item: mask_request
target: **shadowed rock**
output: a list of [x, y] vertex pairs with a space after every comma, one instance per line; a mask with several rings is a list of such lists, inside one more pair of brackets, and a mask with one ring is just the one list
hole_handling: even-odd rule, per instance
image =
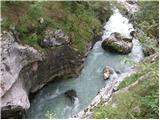
[[66, 97], [68, 97], [71, 101], [73, 104], [75, 100], [75, 97], [78, 97], [76, 91], [72, 89], [70, 90], [69, 90], [64, 93]]

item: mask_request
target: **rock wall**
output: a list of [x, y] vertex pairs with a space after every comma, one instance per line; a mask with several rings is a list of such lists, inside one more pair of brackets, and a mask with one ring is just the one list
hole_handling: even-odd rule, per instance
[[[28, 97], [29, 89], [31, 88], [31, 84], [29, 84], [30, 80], [21, 74], [21, 72], [25, 66], [27, 66], [32, 63], [36, 61], [41, 61], [42, 59], [41, 55], [35, 50], [32, 48], [28, 46], [23, 46], [17, 43], [14, 38], [12, 34], [8, 32], [4, 32], [2, 35], [1, 44], [1, 60], [0, 64], [1, 76], [1, 85], [0, 89], [1, 101], [1, 110], [2, 118], [13, 118], [14, 116], [17, 118], [19, 118], [25, 110], [29, 108], [30, 106]], [[24, 85], [24, 83], [26, 80], [28, 84]], [[30, 74], [32, 71], [30, 68], [29, 70]], [[29, 73], [27, 76], [29, 77]]]
[[26, 45], [24, 46], [20, 44], [17, 43], [15, 39], [13, 34], [8, 32], [3, 32], [1, 42], [1, 61], [0, 65], [1, 75], [1, 85], [0, 89], [1, 101], [1, 112], [2, 118], [22, 118], [23, 113], [30, 107], [30, 103], [28, 97], [30, 92], [36, 92], [49, 82], [54, 80], [58, 80], [58, 78], [69, 77], [74, 77], [79, 74], [80, 70], [81, 70], [83, 61], [81, 55], [74, 49], [67, 44], [63, 44], [58, 46], [51, 47], [46, 49], [46, 52], [40, 53], [36, 50]]
[[83, 61], [81, 55], [68, 45], [63, 45], [58, 47], [50, 49], [45, 55], [45, 57], [42, 62], [39, 62], [38, 65], [38, 69], [36, 74], [37, 78], [37, 80], [32, 82], [32, 85], [31, 92], [34, 92], [38, 90], [48, 83], [48, 82], [57, 80], [61, 78], [61, 79], [65, 77], [66, 78], [70, 77], [74, 77], [78, 76], [82, 68], [82, 65]]

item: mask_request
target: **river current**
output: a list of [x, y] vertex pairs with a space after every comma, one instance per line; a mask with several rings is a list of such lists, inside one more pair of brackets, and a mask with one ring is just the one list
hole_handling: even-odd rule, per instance
[[[115, 76], [116, 77], [117, 77], [122, 73], [128, 72], [132, 70], [130, 64], [128, 64], [124, 61], [125, 59], [134, 62], [138, 62], [142, 60], [143, 59], [143, 55], [142, 48], [138, 40], [137, 39], [133, 39], [133, 46], [132, 51], [129, 55], [124, 55], [113, 53], [108, 52], [103, 50], [101, 46], [101, 44], [103, 40], [107, 38], [110, 34], [114, 32], [118, 32], [127, 37], [131, 37], [130, 32], [134, 30], [133, 26], [129, 22], [128, 18], [123, 17], [117, 9], [115, 9], [112, 16], [110, 18], [106, 23], [104, 26], [104, 33], [102, 37], [102, 41], [101, 41], [98, 41], [88, 55], [84, 63], [84, 67], [79, 76], [80, 77], [64, 80], [60, 80], [59, 82], [51, 83], [50, 83], [37, 93], [34, 98], [31, 102], [31, 106], [29, 110], [27, 111], [26, 116], [28, 118], [33, 118], [31, 119], [38, 118], [47, 118], [49, 113], [55, 118], [68, 118], [82, 110], [87, 106], [89, 105], [92, 100], [97, 94], [100, 89], [104, 87], [106, 83], [110, 81], [113, 79], [110, 79], [106, 81], [103, 80], [103, 70], [106, 65], [109, 66], [120, 73], [119, 75]], [[75, 90], [77, 92], [77, 96], [78, 96], [73, 103], [63, 94], [68, 90], [72, 90], [71, 89]]]

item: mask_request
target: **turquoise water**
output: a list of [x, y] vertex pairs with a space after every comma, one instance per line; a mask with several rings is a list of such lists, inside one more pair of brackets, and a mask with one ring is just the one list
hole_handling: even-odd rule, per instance
[[[133, 39], [134, 46], [131, 53], [128, 55], [123, 55], [112, 53], [105, 51], [101, 48], [101, 43], [102, 41], [97, 42], [94, 47], [90, 52], [85, 61], [83, 70], [82, 71], [78, 78], [63, 80], [59, 82], [54, 83], [50, 83], [39, 92], [37, 93], [35, 97], [31, 102], [31, 107], [27, 112], [27, 118], [48, 118], [44, 115], [49, 111], [50, 113], [54, 113], [54, 118], [68, 118], [72, 116], [74, 114], [80, 111], [89, 105], [89, 104], [96, 95], [101, 88], [104, 87], [106, 83], [112, 79], [105, 81], [103, 79], [103, 70], [106, 65], [110, 66], [111, 67], [115, 70], [121, 72], [119, 73], [129, 72], [131, 69], [130, 65], [123, 62], [124, 57], [125, 57], [135, 62], [138, 62], [143, 59], [143, 56], [142, 49], [138, 41], [139, 40]], [[112, 32], [117, 32], [117, 31], [125, 34], [126, 36], [129, 35], [129, 30], [127, 33], [127, 26], [132, 28], [132, 25], [128, 23], [127, 19], [122, 16], [118, 11], [115, 11], [114, 13], [104, 27], [105, 31], [104, 30], [104, 35], [101, 37], [104, 39], [108, 37]], [[73, 89], [77, 92], [78, 98], [76, 98], [74, 103], [72, 103], [69, 99], [64, 96], [64, 92], [71, 89]], [[115, 19], [119, 19], [119, 22], [117, 23]], [[119, 25], [117, 26], [114, 24], [118, 24]], [[115, 27], [119, 27], [119, 29], [117, 28]]]

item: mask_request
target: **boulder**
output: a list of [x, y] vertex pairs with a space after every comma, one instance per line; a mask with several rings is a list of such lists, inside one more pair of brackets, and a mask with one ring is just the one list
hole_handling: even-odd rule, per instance
[[110, 75], [113, 74], [113, 70], [108, 66], [106, 66], [103, 71], [103, 79], [105, 80], [109, 79]]
[[66, 97], [67, 97], [72, 101], [70, 102], [74, 103], [75, 97], [78, 97], [76, 91], [72, 89], [70, 90], [69, 90], [64, 93]]
[[101, 45], [104, 50], [108, 50], [112, 52], [116, 52], [122, 54], [127, 54], [131, 52], [133, 46], [132, 39], [133, 38], [128, 38], [121, 35], [120, 33], [115, 32], [113, 33], [106, 39], [102, 42], [102, 45]]
[[69, 42], [69, 37], [66, 35], [65, 34], [62, 30], [53, 30], [47, 29], [44, 33], [44, 39], [40, 42], [40, 46], [43, 47], [51, 47], [58, 46], [62, 45], [70, 43]]
[[130, 34], [133, 38], [134, 37], [136, 36], [136, 32], [135, 31], [131, 31]]

